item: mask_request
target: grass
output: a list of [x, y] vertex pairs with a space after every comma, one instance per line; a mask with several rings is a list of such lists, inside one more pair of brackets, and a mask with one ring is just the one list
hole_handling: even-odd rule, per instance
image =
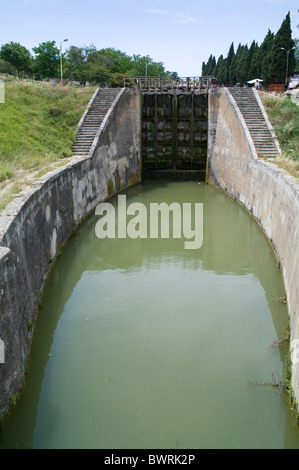
[[72, 148], [75, 138], [76, 127], [95, 89], [94, 87], [79, 88], [54, 86], [44, 82], [15, 81], [5, 81], [5, 103], [0, 104], [0, 183], [7, 183], [23, 171], [30, 172], [41, 169], [52, 163], [72, 155]]
[[[35, 173], [36, 177], [40, 177], [52, 168], [54, 161], [58, 165], [63, 165], [72, 154], [72, 148], [75, 138], [76, 127], [95, 89], [94, 87], [81, 88], [53, 86], [49, 83], [43, 82], [30, 82], [0, 76], [5, 81], [5, 103], [0, 103], [0, 212], [28, 183], [27, 176]], [[281, 157], [276, 158], [274, 162], [295, 177], [299, 178], [299, 107], [284, 95], [278, 96], [266, 93], [261, 93], [262, 100], [283, 152]]]
[[281, 158], [280, 156], [273, 160], [276, 164], [297, 178], [299, 178], [299, 108], [287, 95], [278, 96], [265, 93], [261, 93], [261, 98], [280, 145], [282, 152]]

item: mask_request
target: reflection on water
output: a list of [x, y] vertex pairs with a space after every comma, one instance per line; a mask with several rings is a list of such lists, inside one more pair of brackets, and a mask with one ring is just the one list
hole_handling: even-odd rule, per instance
[[[26, 388], [16, 408], [1, 431], [0, 447], [133, 449], [138, 448], [299, 448], [299, 433], [294, 419], [283, 396], [277, 388], [256, 385], [282, 378], [284, 351], [268, 345], [284, 337], [287, 320], [286, 306], [274, 300], [285, 295], [279, 271], [270, 246], [252, 218], [237, 204], [214, 188], [199, 183], [162, 183], [158, 185], [143, 184], [126, 191], [128, 203], [141, 202], [148, 206], [151, 202], [202, 202], [204, 212], [203, 246], [198, 250], [185, 250], [182, 239], [98, 239], [94, 233], [98, 216], [92, 216], [76, 233], [59, 258], [48, 285], [39, 319], [32, 351]], [[117, 197], [112, 200], [117, 210]]]

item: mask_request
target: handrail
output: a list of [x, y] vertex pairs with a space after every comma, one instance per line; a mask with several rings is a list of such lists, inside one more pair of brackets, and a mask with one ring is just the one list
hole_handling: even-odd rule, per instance
[[124, 77], [124, 87], [136, 87], [144, 91], [150, 91], [152, 90], [157, 91], [178, 90], [189, 91], [202, 89], [209, 88], [217, 79], [213, 76], [204, 76], [182, 77], [174, 78], [170, 77], [152, 76], [141, 76], [137, 77]]

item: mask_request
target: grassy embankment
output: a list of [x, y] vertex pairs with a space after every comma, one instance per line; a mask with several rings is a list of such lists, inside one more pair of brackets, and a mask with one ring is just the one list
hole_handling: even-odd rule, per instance
[[[48, 83], [41, 82], [7, 81], [5, 85], [5, 103], [0, 104], [0, 211], [12, 200], [14, 196], [30, 183], [33, 174], [38, 177], [50, 169], [49, 165], [64, 165], [67, 158], [71, 156], [76, 127], [95, 88], [80, 88], [53, 86]], [[299, 107], [284, 95], [278, 96], [261, 93], [261, 97], [280, 144], [283, 153], [281, 157], [275, 159], [274, 163], [283, 168], [295, 177], [299, 179]]]
[[50, 170], [54, 162], [57, 167], [65, 164], [68, 158], [72, 156], [72, 149], [77, 125], [95, 89], [94, 87], [78, 88], [67, 86], [62, 87], [58, 85], [54, 86], [48, 83], [42, 82], [9, 81], [5, 83], [5, 103], [0, 103], [0, 212], [25, 186], [29, 185], [34, 173], [36, 178]]
[[273, 162], [298, 179], [299, 179], [299, 107], [288, 96], [284, 95], [279, 96], [266, 93], [261, 93], [261, 98], [278, 140], [283, 154], [279, 157], [275, 158]]

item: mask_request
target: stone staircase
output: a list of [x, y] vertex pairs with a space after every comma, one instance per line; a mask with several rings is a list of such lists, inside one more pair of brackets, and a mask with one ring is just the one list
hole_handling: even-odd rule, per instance
[[268, 125], [254, 92], [252, 88], [243, 88], [236, 87], [232, 88], [228, 88], [235, 101], [244, 119], [250, 133], [258, 155], [260, 157], [264, 157], [273, 158], [279, 155], [280, 153], [278, 146], [276, 143], [274, 133]]
[[98, 130], [112, 104], [119, 93], [120, 89], [99, 88], [94, 98], [77, 132], [75, 144], [73, 146], [73, 156], [86, 156], [88, 155]]

